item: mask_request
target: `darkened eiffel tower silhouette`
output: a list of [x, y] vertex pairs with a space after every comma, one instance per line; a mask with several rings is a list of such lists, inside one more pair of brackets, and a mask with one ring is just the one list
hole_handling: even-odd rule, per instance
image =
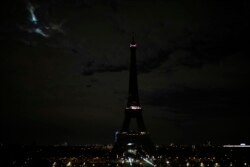
[[[123, 152], [126, 151], [127, 145], [132, 143], [136, 145], [148, 153], [153, 152], [154, 148], [154, 146], [150, 139], [143, 120], [142, 112], [142, 108], [139, 101], [138, 89], [137, 76], [136, 55], [137, 44], [134, 40], [134, 36], [130, 45], [131, 56], [130, 59], [130, 65], [129, 72], [130, 70], [129, 79], [129, 92], [127, 104], [125, 110], [125, 118], [122, 127], [120, 131], [116, 133], [116, 142], [114, 147], [114, 151], [118, 154]], [[131, 120], [135, 119], [137, 123], [137, 129], [134, 129], [130, 128]]]

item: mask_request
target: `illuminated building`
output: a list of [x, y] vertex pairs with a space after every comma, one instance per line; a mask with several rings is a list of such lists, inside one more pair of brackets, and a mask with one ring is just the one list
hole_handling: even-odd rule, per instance
[[241, 148], [248, 148], [246, 147], [250, 148], [250, 145], [246, 145], [245, 143], [241, 143], [240, 145], [223, 145], [223, 147], [227, 147], [231, 148], [235, 147], [238, 148], [236, 147]]
[[[114, 147], [114, 152], [117, 154], [121, 154], [127, 151], [128, 148], [130, 143], [134, 143], [132, 144], [137, 146], [135, 147], [141, 151], [137, 151], [140, 152], [144, 154], [149, 154], [153, 152], [154, 150], [154, 146], [151, 140], [150, 139], [143, 120], [142, 112], [142, 108], [139, 101], [138, 89], [137, 76], [136, 55], [137, 44], [134, 40], [134, 36], [130, 45], [131, 56], [130, 58], [129, 79], [129, 91], [127, 104], [125, 110], [125, 116], [123, 124], [121, 130], [118, 132], [116, 132], [116, 139]], [[133, 128], [130, 127], [131, 123], [134, 119], [136, 122], [137, 127], [133, 129]]]

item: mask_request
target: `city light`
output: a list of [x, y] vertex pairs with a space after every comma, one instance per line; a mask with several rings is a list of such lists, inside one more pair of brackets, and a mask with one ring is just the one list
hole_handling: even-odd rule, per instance
[[56, 167], [57, 163], [55, 161], [52, 165], [52, 167]]
[[230, 147], [228, 148], [233, 147], [250, 147], [250, 145], [247, 145], [243, 143], [239, 145], [223, 145], [223, 147]]
[[66, 167], [71, 167], [72, 165], [70, 160], [66, 165]]
[[156, 166], [154, 164], [147, 159], [145, 158], [143, 158], [144, 161], [153, 166]]
[[214, 167], [220, 167], [219, 163], [215, 163]]
[[[39, 148], [35, 149], [30, 147], [24, 147], [23, 153], [30, 152], [30, 149], [34, 150], [34, 155], [30, 155], [23, 159], [22, 163], [17, 159], [13, 159], [12, 164], [15, 166], [31, 167], [35, 166], [31, 163], [33, 160], [33, 156], [36, 157], [38, 152], [40, 152], [42, 156], [40, 158], [41, 163], [46, 160], [48, 165], [43, 167], [78, 167], [109, 166], [115, 166], [119, 167], [126, 166], [152, 166], [165, 167], [169, 166], [176, 167], [184, 166], [189, 167], [193, 166], [196, 167], [198, 166], [203, 167], [214, 167], [227, 166], [234, 167], [243, 166], [248, 167], [250, 163], [249, 158], [250, 153], [250, 149], [246, 148], [230, 148], [230, 149], [219, 146], [217, 147], [214, 146], [209, 148], [207, 147], [197, 147], [194, 152], [189, 146], [179, 146], [175, 145], [175, 147], [171, 146], [160, 146], [156, 147], [161, 150], [166, 150], [158, 152], [156, 149], [156, 153], [152, 155], [144, 154], [142, 150], [129, 148], [125, 153], [120, 156], [113, 154], [107, 145], [99, 145], [94, 145], [77, 146], [57, 147], [47, 147]], [[132, 145], [128, 147], [133, 147], [134, 143]], [[58, 151], [54, 152], [55, 148]], [[134, 150], [138, 150], [135, 153]]]

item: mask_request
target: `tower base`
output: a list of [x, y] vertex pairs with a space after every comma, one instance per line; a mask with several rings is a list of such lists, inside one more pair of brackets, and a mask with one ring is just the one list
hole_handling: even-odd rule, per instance
[[150, 139], [149, 134], [146, 132], [120, 132], [116, 133], [116, 139], [114, 147], [112, 152], [117, 155], [122, 155], [127, 152], [131, 145], [135, 145], [138, 150], [136, 150], [142, 154], [149, 155], [150, 155], [154, 154], [155, 150], [155, 147], [153, 143]]

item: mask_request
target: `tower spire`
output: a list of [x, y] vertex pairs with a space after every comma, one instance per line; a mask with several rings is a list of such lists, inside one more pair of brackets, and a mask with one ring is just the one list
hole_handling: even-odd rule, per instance
[[129, 72], [130, 70], [129, 79], [129, 91], [128, 98], [127, 107], [136, 106], [140, 106], [139, 100], [138, 89], [137, 74], [136, 57], [136, 53], [137, 45], [134, 39], [134, 34], [133, 32], [132, 40], [130, 44], [130, 50], [131, 54], [130, 59], [130, 65]]
[[134, 39], [134, 34], [132, 37], [132, 41], [130, 44], [130, 50], [131, 54], [130, 58], [129, 77], [129, 88], [127, 105], [125, 111], [125, 117], [123, 125], [121, 131], [124, 132], [128, 132], [132, 130], [129, 128], [130, 122], [132, 118], [135, 118], [137, 122], [137, 131], [142, 132], [146, 132], [146, 130], [142, 116], [142, 109], [140, 105], [138, 91], [137, 73], [136, 58], [136, 53], [137, 45]]

